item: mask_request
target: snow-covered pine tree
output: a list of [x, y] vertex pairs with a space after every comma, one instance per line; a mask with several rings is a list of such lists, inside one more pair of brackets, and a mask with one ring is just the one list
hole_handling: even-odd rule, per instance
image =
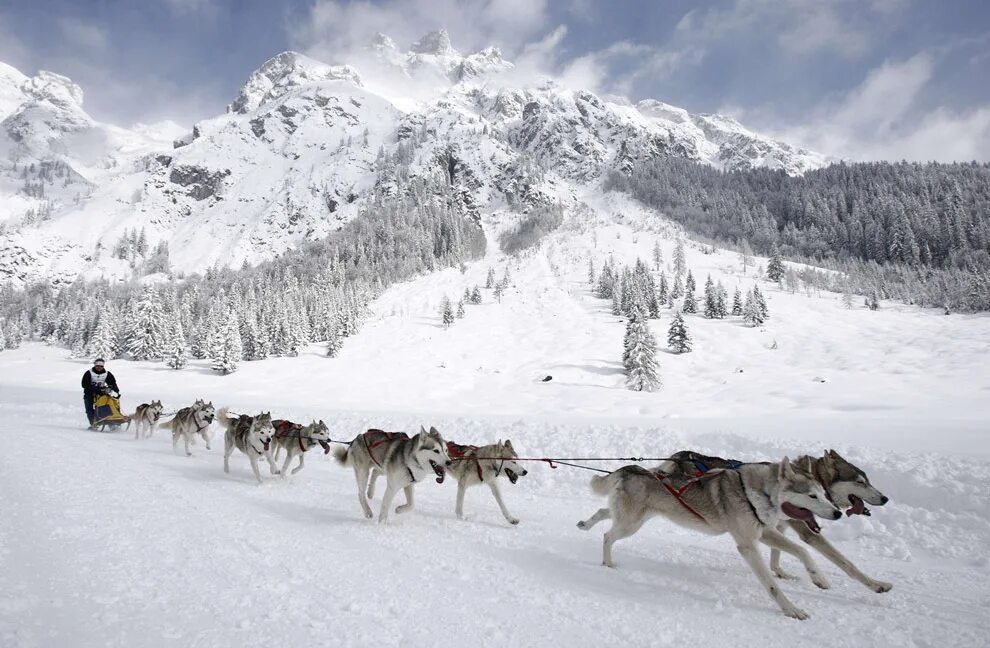
[[494, 298], [496, 299], [497, 303], [501, 303], [501, 300], [504, 292], [502, 284], [498, 283], [495, 288], [493, 294]]
[[658, 284], [657, 297], [658, 304], [662, 304], [666, 303], [668, 299], [669, 287], [667, 281], [666, 274], [661, 271]]
[[746, 295], [745, 303], [743, 309], [743, 318], [746, 323], [754, 327], [761, 325], [764, 321], [763, 311], [754, 295], [752, 288]]
[[758, 285], [754, 285], [753, 292], [754, 301], [759, 309], [763, 321], [770, 318], [769, 317], [768, 307], [760, 289], [759, 291]]
[[475, 285], [471, 292], [470, 299], [469, 303], [477, 305], [482, 303], [482, 297], [479, 286]]
[[505, 286], [503, 287], [508, 287], [511, 281], [511, 276], [509, 266], [508, 268], [508, 264], [505, 268], [501, 282]]
[[465, 303], [472, 303], [472, 300], [471, 291], [469, 287], [465, 287], [464, 293], [462, 299]]
[[490, 267], [488, 270], [486, 277], [485, 288], [490, 289], [494, 288], [496, 282], [494, 268]]
[[686, 270], [686, 260], [683, 240], [679, 236], [675, 245], [673, 260], [675, 277], [679, 278], [683, 276]]
[[710, 319], [716, 318], [718, 310], [717, 303], [718, 298], [714, 283], [709, 274], [704, 287], [704, 302], [703, 313], [705, 318]]
[[681, 297], [684, 293], [684, 289], [681, 276], [679, 275], [675, 275], [673, 285], [670, 291], [670, 300], [672, 301], [677, 299]]
[[732, 316], [741, 316], [743, 313], [743, 304], [742, 300], [741, 291], [737, 285], [733, 297], [733, 302], [731, 312]]
[[624, 340], [625, 344], [623, 358], [623, 363], [626, 374], [626, 381], [629, 388], [636, 391], [654, 391], [660, 387], [656, 355], [657, 344], [645, 314], [642, 310], [636, 309], [627, 324], [626, 332]]
[[[457, 319], [461, 319], [466, 316], [465, 305], [463, 299], [458, 301], [456, 312], [455, 315]], [[497, 293], [500, 291], [496, 285], [495, 292]]]
[[716, 284], [716, 308], [715, 317], [720, 319], [725, 318], [728, 314], [728, 307], [727, 303], [728, 297], [727, 291], [721, 281]]
[[454, 322], [455, 316], [450, 299], [445, 294], [441, 302], [440, 313], [441, 321], [443, 328], [448, 329]]
[[780, 282], [785, 273], [785, 268], [780, 253], [779, 247], [775, 244], [774, 244], [771, 255], [768, 262], [766, 271], [768, 279], [774, 282]]
[[98, 357], [110, 360], [116, 357], [115, 350], [115, 338], [116, 326], [113, 320], [113, 313], [112, 308], [109, 303], [105, 303], [100, 309], [96, 328], [90, 340], [87, 351], [87, 355], [97, 358]]
[[134, 360], [157, 360], [163, 357], [165, 350], [165, 337], [162, 327], [162, 314], [157, 297], [152, 289], [148, 286], [137, 304], [133, 326], [126, 348]]
[[668, 330], [668, 345], [673, 352], [678, 354], [692, 351], [691, 350], [692, 341], [687, 326], [681, 313], [676, 312]]
[[173, 322], [169, 340], [166, 346], [167, 350], [166, 361], [167, 366], [175, 370], [180, 370], [186, 365], [187, 360], [186, 342], [181, 322], [177, 316]]
[[339, 325], [333, 324], [327, 329], [326, 357], [332, 358], [336, 357], [342, 347], [343, 341], [339, 331]]
[[693, 274], [690, 270], [688, 270], [685, 282], [685, 291], [687, 292], [694, 293], [696, 290], [696, 286]]
[[654, 264], [654, 270], [660, 271], [663, 261], [663, 254], [658, 239], [653, 247], [652, 256]]
[[870, 310], [875, 311], [879, 309], [879, 293], [875, 288], [868, 297], [867, 296], [864, 302], [866, 307]]
[[0, 319], [0, 352], [7, 348], [6, 345], [6, 336], [4, 331], [5, 325], [4, 321]]
[[617, 285], [612, 288], [612, 299], [611, 314], [618, 316], [623, 314], [621, 294], [621, 288]]
[[238, 323], [235, 313], [229, 312], [226, 318], [226, 325], [217, 354], [213, 359], [212, 369], [220, 374], [227, 375], [236, 371], [242, 356], [242, 345]]
[[686, 289], [682, 307], [682, 312], [692, 314], [697, 312], [697, 303], [693, 291], [687, 290]]
[[844, 288], [842, 296], [842, 303], [845, 309], [850, 309], [853, 307], [853, 300], [851, 292], [848, 287]]
[[596, 276], [593, 258], [589, 256], [588, 263], [588, 283], [591, 285], [595, 285], [596, 281]]

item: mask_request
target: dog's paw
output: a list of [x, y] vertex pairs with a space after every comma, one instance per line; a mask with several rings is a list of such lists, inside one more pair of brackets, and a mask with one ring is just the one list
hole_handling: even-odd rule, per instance
[[892, 584], [890, 583], [879, 581], [872, 581], [868, 586], [871, 590], [877, 593], [884, 593], [889, 592], [892, 588]]
[[822, 575], [820, 574], [811, 574], [811, 579], [814, 585], [821, 589], [826, 590], [831, 588], [829, 581]]
[[190, 457], [194, 455], [190, 452], [186, 452], [185, 455], [188, 457]]
[[520, 521], [518, 518], [509, 518], [508, 521], [511, 525], [518, 525]]
[[588, 530], [588, 526], [585, 521], [579, 521], [576, 525], [578, 529], [584, 530]]
[[775, 576], [780, 579], [785, 580], [797, 580], [798, 577], [788, 573], [778, 567], [772, 570]]
[[787, 617], [799, 620], [806, 620], [810, 618], [809, 614], [803, 610], [792, 605], [788, 607], [783, 608], [784, 613]]
[[614, 569], [616, 568], [616, 564], [613, 562], [604, 561], [600, 564], [603, 566], [607, 568]]
[[365, 518], [367, 519], [371, 519], [374, 517], [373, 512], [369, 511], [368, 511], [364, 513]]

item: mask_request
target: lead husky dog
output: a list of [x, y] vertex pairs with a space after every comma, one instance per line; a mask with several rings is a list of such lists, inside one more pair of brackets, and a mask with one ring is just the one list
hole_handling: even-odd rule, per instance
[[795, 470], [786, 457], [781, 463], [745, 464], [734, 470], [714, 470], [675, 488], [669, 475], [650, 471], [638, 466], [627, 466], [605, 476], [593, 476], [591, 486], [595, 494], [609, 496], [609, 506], [598, 511], [590, 519], [577, 523], [585, 531], [604, 519], [612, 519], [612, 526], [604, 535], [602, 564], [613, 568], [612, 547], [616, 541], [634, 535], [650, 517], [662, 516], [683, 526], [711, 535], [730, 534], [742, 556], [771, 597], [787, 616], [798, 619], [808, 619], [808, 614], [794, 605], [781, 591], [758, 550], [757, 543], [761, 542], [790, 553], [802, 561], [817, 586], [828, 587], [808, 552], [775, 529], [785, 516], [805, 521], [816, 527], [815, 515], [828, 519], [840, 519], [841, 511], [829, 502], [823, 488], [810, 476]]
[[160, 424], [163, 429], [172, 429], [173, 451], [177, 448], [178, 441], [180, 437], [184, 439], [186, 456], [191, 456], [190, 446], [194, 441], [197, 434], [202, 437], [206, 445], [206, 449], [210, 450], [210, 441], [207, 431], [215, 416], [215, 411], [212, 402], [208, 403], [199, 399], [191, 406], [180, 409], [171, 420]]
[[141, 439], [141, 429], [148, 428], [144, 438], [149, 438], [153, 435], [163, 411], [163, 406], [160, 400], [155, 400], [150, 403], [145, 403], [138, 406], [134, 414], [128, 417], [127, 429], [133, 422], [135, 425], [135, 440]]
[[[831, 502], [840, 507], [848, 507], [846, 515], [871, 515], [864, 503], [876, 506], [884, 506], [890, 499], [873, 486], [864, 472], [843, 458], [835, 450], [829, 450], [821, 457], [802, 456], [795, 463], [810, 472], [825, 490]], [[883, 593], [891, 590], [892, 584], [874, 579], [861, 572], [855, 565], [821, 535], [796, 520], [787, 520], [778, 524], [777, 530], [784, 532], [788, 526], [797, 533], [800, 539], [814, 548], [849, 576], [858, 581], [874, 592]], [[793, 578], [779, 567], [780, 551], [774, 548], [771, 552], [771, 571], [780, 578], [788, 579]]]
[[318, 444], [324, 449], [324, 455], [330, 452], [330, 437], [328, 428], [322, 420], [313, 422], [305, 426], [285, 420], [274, 420], [273, 425], [276, 430], [274, 440], [276, 447], [274, 459], [277, 463], [281, 451], [285, 449], [286, 457], [280, 473], [284, 479], [288, 474], [288, 468], [293, 458], [299, 457], [298, 466], [292, 470], [290, 474], [297, 474], [304, 466], [304, 456], [307, 451]]
[[[374, 483], [379, 474], [384, 474], [387, 480], [379, 515], [379, 523], [387, 522], [392, 501], [399, 490], [405, 490], [406, 503], [395, 508], [395, 513], [400, 514], [414, 510], [414, 486], [432, 471], [436, 474], [436, 483], [442, 483], [445, 476], [445, 467], [451, 464], [446, 445], [439, 432], [433, 426], [428, 433], [422, 426], [420, 432], [413, 437], [401, 432], [389, 432], [373, 429], [357, 436], [347, 448], [337, 448], [333, 454], [340, 464], [353, 466], [358, 489], [358, 499], [366, 518], [370, 519], [374, 516], [367, 499], [374, 497]], [[369, 475], [375, 473], [369, 483]]]
[[454, 462], [450, 472], [457, 481], [458, 488], [455, 512], [459, 519], [463, 519], [463, 505], [466, 488], [484, 483], [488, 485], [505, 519], [512, 525], [517, 525], [520, 520], [511, 515], [503, 501], [498, 485], [498, 477], [503, 474], [509, 479], [510, 483], [515, 484], [520, 476], [529, 474], [515, 460], [518, 456], [509, 440], [481, 447], [460, 445], [452, 442], [447, 442], [448, 453]]
[[253, 416], [241, 415], [235, 418], [229, 416], [229, 408], [221, 408], [218, 413], [218, 418], [225, 431], [224, 472], [229, 474], [229, 459], [235, 448], [239, 450], [249, 458], [253, 472], [259, 484], [263, 483], [258, 466], [258, 460], [263, 457], [267, 460], [272, 475], [280, 474], [271, 455], [270, 445], [275, 433], [270, 412]]
[[[839, 507], [848, 507], [846, 515], [871, 515], [864, 503], [882, 507], [890, 499], [872, 485], [864, 472], [843, 458], [834, 450], [829, 450], [821, 457], [802, 456], [793, 462], [798, 469], [812, 476], [825, 490], [830, 502]], [[862, 572], [847, 558], [818, 532], [803, 521], [790, 519], [777, 524], [777, 530], [784, 532], [788, 528], [793, 529], [802, 541], [811, 546], [851, 577], [877, 593], [887, 592], [892, 588], [892, 584], [873, 579]], [[669, 474], [683, 473], [689, 475], [713, 469], [736, 468], [741, 465], [740, 461], [707, 456], [690, 451], [680, 451], [670, 456], [672, 460], [661, 464], [660, 469]], [[794, 578], [780, 568], [780, 551], [776, 548], [771, 548], [770, 570], [778, 577], [784, 579]]]

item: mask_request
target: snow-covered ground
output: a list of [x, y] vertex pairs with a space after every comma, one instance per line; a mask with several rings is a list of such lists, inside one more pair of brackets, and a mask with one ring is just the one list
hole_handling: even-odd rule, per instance
[[[0, 354], [0, 414], [5, 445], [0, 468], [0, 646], [435, 645], [466, 641], [473, 645], [681, 645], [688, 642], [776, 645], [987, 645], [983, 616], [990, 602], [986, 547], [990, 545], [990, 370], [990, 320], [886, 304], [879, 312], [843, 308], [837, 295], [789, 294], [761, 281], [772, 317], [763, 329], [746, 328], [735, 318], [718, 322], [688, 317], [696, 349], [689, 355], [660, 354], [663, 390], [648, 395], [625, 390], [619, 362], [624, 324], [590, 293], [585, 274], [590, 251], [598, 268], [610, 252], [621, 264], [648, 257], [657, 235], [608, 221], [589, 231], [562, 230], [534, 254], [507, 262], [498, 257], [395, 286], [374, 304], [372, 318], [333, 360], [314, 345], [300, 356], [244, 364], [233, 376], [219, 377], [198, 361], [179, 373], [155, 363], [112, 362], [127, 408], [156, 397], [171, 411], [201, 396], [237, 410], [264, 409], [295, 420], [323, 417], [335, 438], [349, 439], [369, 426], [408, 430], [431, 423], [454, 441], [479, 444], [509, 437], [526, 456], [659, 456], [688, 447], [750, 461], [834, 448], [865, 470], [892, 502], [869, 517], [828, 523], [823, 532], [868, 574], [895, 584], [891, 593], [873, 594], [820, 559], [833, 588], [821, 592], [805, 578], [781, 586], [813, 619], [800, 624], [781, 615], [725, 537], [705, 538], [657, 519], [615, 549], [619, 570], [600, 568], [601, 530], [581, 532], [574, 525], [601, 505], [587, 487], [590, 472], [536, 463], [518, 485], [502, 487], [510, 510], [523, 521], [517, 528], [505, 524], [487, 490], [469, 491], [466, 522], [455, 520], [453, 483], [419, 485], [416, 511], [380, 526], [360, 516], [352, 473], [313, 453], [301, 474], [256, 485], [244, 456], [234, 455], [230, 476], [222, 471], [222, 440], [215, 430], [212, 450], [197, 446], [191, 459], [174, 452], [164, 434], [140, 443], [127, 435], [85, 432], [78, 380], [87, 363], [37, 343]], [[490, 264], [500, 277], [508, 262], [513, 285], [498, 305], [490, 292], [448, 331], [439, 327], [439, 301], [483, 281]], [[701, 289], [707, 274], [745, 292], [756, 281], [753, 267], [744, 277], [736, 255], [688, 249], [688, 263]], [[662, 342], [671, 318], [666, 310], [653, 327]], [[672, 257], [673, 239], [661, 239], [666, 260]]]

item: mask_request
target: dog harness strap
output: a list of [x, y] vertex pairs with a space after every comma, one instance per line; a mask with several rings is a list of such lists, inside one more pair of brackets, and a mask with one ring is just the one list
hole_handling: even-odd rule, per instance
[[705, 518], [686, 502], [683, 498], [683, 493], [691, 486], [696, 483], [696, 479], [689, 480], [686, 484], [679, 489], [674, 488], [667, 477], [661, 477], [658, 473], [654, 476], [662, 483], [665, 488], [682, 506], [696, 517], [707, 524]]
[[[752, 502], [749, 496], [749, 492], [744, 483], [743, 478], [741, 473], [737, 472], [735, 474], [739, 475], [741, 489], [743, 489], [744, 497], [752, 512], [756, 518], [759, 523], [764, 523], [758, 511]], [[769, 500], [769, 494], [768, 497]]]

